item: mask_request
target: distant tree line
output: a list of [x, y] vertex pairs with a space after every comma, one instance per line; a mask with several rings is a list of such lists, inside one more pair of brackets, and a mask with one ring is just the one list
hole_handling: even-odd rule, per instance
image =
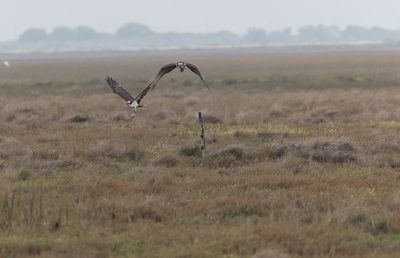
[[282, 30], [273, 31], [268, 33], [262, 29], [249, 29], [245, 35], [246, 41], [253, 43], [283, 43], [302, 42], [306, 43], [325, 42], [344, 42], [367, 41], [381, 42], [396, 41], [400, 39], [400, 30], [391, 30], [378, 27], [367, 28], [360, 26], [349, 25], [344, 30], [336, 26], [328, 26], [318, 25], [316, 26], [309, 26], [301, 27], [298, 31], [294, 32], [290, 27]]
[[378, 27], [368, 28], [357, 26], [349, 26], [344, 29], [334, 26], [325, 26], [321, 25], [313, 26], [306, 26], [294, 31], [289, 28], [268, 32], [263, 29], [257, 28], [251, 28], [243, 35], [238, 35], [228, 31], [222, 31], [211, 33], [178, 33], [174, 32], [162, 33], [156, 33], [147, 26], [139, 23], [127, 23], [121, 27], [114, 33], [100, 33], [89, 27], [85, 26], [81, 26], [76, 28], [62, 27], [58, 27], [49, 33], [40, 28], [32, 28], [27, 30], [19, 36], [18, 43], [25, 44], [31, 44], [46, 43], [54, 46], [71, 43], [77, 44], [84, 43], [89, 46], [102, 46], [113, 43], [119, 46], [127, 45], [144, 46], [165, 46], [214, 45], [228, 44], [226, 45], [243, 44], [293, 43], [334, 42], [369, 41], [396, 41], [400, 39], [400, 30], [391, 30]]

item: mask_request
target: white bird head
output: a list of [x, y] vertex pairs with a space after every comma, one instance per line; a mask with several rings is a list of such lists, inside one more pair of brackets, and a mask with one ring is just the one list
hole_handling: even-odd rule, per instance
[[6, 67], [10, 67], [10, 63], [8, 61], [4, 61], [3, 63]]
[[177, 65], [178, 69], [179, 67], [180, 72], [183, 72], [184, 71], [186, 67], [185, 68], [185, 63], [183, 62], [178, 62]]

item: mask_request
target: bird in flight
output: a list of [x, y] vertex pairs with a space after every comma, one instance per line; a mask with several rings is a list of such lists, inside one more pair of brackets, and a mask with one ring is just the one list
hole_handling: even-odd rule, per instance
[[112, 78], [108, 76], [107, 75], [106, 80], [108, 84], [114, 93], [118, 95], [125, 100], [127, 105], [132, 108], [133, 108], [133, 111], [131, 115], [132, 120], [136, 115], [137, 108], [141, 108], [145, 105], [141, 105], [141, 101], [151, 88], [151, 84], [149, 85], [139, 93], [139, 95], [135, 98], [129, 93], [117, 82]]
[[165, 65], [161, 68], [157, 75], [150, 84], [151, 85], [151, 89], [154, 89], [159, 80], [166, 74], [177, 68], [179, 68], [180, 72], [182, 72], [187, 68], [200, 77], [200, 78], [206, 87], [209, 89], [208, 85], [207, 84], [203, 78], [199, 70], [195, 65], [188, 63], [183, 62], [179, 62], [177, 63], [173, 63]]

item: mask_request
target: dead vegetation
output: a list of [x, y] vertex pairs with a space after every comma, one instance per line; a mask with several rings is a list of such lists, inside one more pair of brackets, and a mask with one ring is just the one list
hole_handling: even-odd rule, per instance
[[157, 166], [165, 167], [170, 168], [175, 167], [177, 166], [179, 162], [178, 159], [173, 156], [167, 155], [160, 157], [153, 161], [153, 164]]
[[[344, 53], [330, 54], [316, 53], [285, 55], [211, 57], [196, 60], [212, 89], [208, 91], [188, 74], [171, 74], [145, 101], [146, 108], [140, 110], [133, 122], [125, 104], [110, 92], [102, 78], [110, 72], [132, 92], [138, 92], [153, 75], [152, 71], [168, 60], [161, 58], [86, 60], [16, 62], [12, 69], [0, 70], [0, 202], [0, 257], [281, 257], [396, 257], [400, 250], [398, 235], [400, 231], [400, 200], [398, 195], [400, 163], [400, 102], [398, 53]], [[203, 114], [208, 157], [203, 163], [199, 143], [197, 114], [200, 110]]]
[[215, 168], [227, 168], [231, 167], [248, 165], [252, 161], [254, 161], [254, 155], [246, 147], [242, 146], [229, 146], [211, 154], [207, 161], [208, 165]]
[[84, 123], [90, 121], [90, 120], [89, 116], [83, 115], [78, 115], [71, 117], [69, 120], [70, 122], [75, 123]]
[[318, 140], [304, 144], [275, 144], [270, 147], [269, 151], [268, 156], [273, 159], [282, 158], [286, 156], [293, 156], [316, 162], [331, 163], [338, 163], [355, 162], [357, 159], [357, 154], [355, 149], [351, 143], [347, 142], [340, 142], [333, 140]]

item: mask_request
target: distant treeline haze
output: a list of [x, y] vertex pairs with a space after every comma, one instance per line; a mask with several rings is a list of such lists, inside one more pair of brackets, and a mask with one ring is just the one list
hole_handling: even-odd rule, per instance
[[295, 31], [289, 28], [268, 32], [263, 29], [257, 28], [250, 28], [244, 35], [240, 35], [227, 31], [221, 31], [209, 33], [181, 33], [173, 32], [159, 33], [155, 32], [147, 26], [139, 23], [127, 23], [119, 28], [115, 33], [103, 33], [86, 26], [81, 26], [76, 28], [62, 27], [57, 27], [53, 31], [48, 32], [40, 28], [31, 28], [22, 33], [17, 40], [0, 43], [0, 49], [5, 50], [15, 48], [57, 49], [61, 48], [134, 48], [157, 47], [193, 47], [210, 46], [233, 45], [246, 45], [253, 44], [257, 45], [270, 44], [326, 43], [365, 42], [391, 42], [400, 40], [400, 30], [391, 30], [378, 27], [368, 28], [357, 26], [349, 26], [344, 29], [334, 26], [325, 26], [321, 25], [313, 26], [305, 26]]

